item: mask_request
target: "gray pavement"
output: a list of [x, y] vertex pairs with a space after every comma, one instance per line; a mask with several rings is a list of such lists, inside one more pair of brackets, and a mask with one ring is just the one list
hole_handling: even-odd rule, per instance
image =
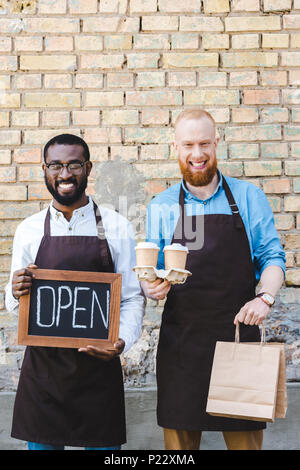
[[[156, 425], [156, 390], [154, 386], [149, 388], [127, 389], [125, 394], [126, 398], [127, 432], [127, 444], [122, 447], [126, 450], [163, 450], [163, 437], [162, 430]], [[288, 409], [286, 418], [277, 420], [273, 423], [269, 424], [264, 434], [263, 450], [300, 450], [300, 383], [288, 383]], [[17, 440], [10, 437], [11, 420], [15, 394], [6, 392], [0, 392], [0, 450], [21, 450], [26, 449], [26, 444], [22, 441]], [[226, 450], [222, 434], [217, 432], [204, 432], [202, 437], [201, 450]], [[70, 451], [73, 448], [65, 448]]]

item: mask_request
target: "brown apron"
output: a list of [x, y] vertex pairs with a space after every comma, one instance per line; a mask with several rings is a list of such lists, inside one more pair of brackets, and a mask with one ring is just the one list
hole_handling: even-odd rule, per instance
[[[79, 353], [77, 349], [42, 347], [26, 347], [15, 402], [11, 437], [28, 441], [46, 444], [91, 447], [118, 446], [126, 442], [124, 394], [121, 365], [119, 357], [107, 362], [101, 360], [84, 353]], [[106, 236], [50, 236], [50, 210], [48, 209], [45, 221], [44, 235], [36, 257], [35, 263], [39, 268], [50, 269], [102, 272], [114, 272], [114, 267]], [[94, 202], [94, 209], [98, 231], [104, 232], [103, 225], [97, 207]]]
[[[165, 428], [194, 431], [241, 431], [262, 429], [267, 426], [261, 422], [214, 417], [206, 413], [206, 407], [210, 377], [216, 341], [234, 341], [235, 333], [234, 317], [245, 303], [255, 297], [255, 274], [247, 235], [240, 215], [232, 194], [226, 181], [223, 176], [223, 187], [232, 211], [230, 215], [216, 214], [197, 216], [190, 216], [189, 226], [204, 228], [204, 243], [202, 249], [190, 250], [186, 267], [192, 274], [183, 285], [173, 285], [168, 295], [163, 314], [158, 348], [157, 363], [158, 403], [157, 410], [158, 424]], [[181, 211], [172, 241], [189, 247], [190, 236], [186, 237], [185, 227], [189, 218], [185, 216], [184, 193], [182, 186], [179, 199]], [[260, 341], [259, 327], [240, 324], [240, 341]]]

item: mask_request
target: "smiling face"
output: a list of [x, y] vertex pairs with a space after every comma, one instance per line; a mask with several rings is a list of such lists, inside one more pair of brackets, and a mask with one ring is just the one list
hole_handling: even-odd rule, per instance
[[217, 171], [217, 166], [216, 151], [218, 140], [216, 136], [214, 122], [205, 116], [200, 118], [181, 119], [176, 126], [174, 147], [177, 153], [180, 167], [184, 180], [193, 186], [206, 186], [211, 182]]
[[77, 145], [70, 145], [54, 144], [49, 147], [46, 156], [46, 163], [64, 163], [87, 162], [83, 166], [80, 171], [75, 174], [70, 172], [66, 167], [63, 167], [59, 173], [53, 172], [43, 164], [45, 183], [49, 191], [58, 203], [64, 206], [71, 206], [79, 202], [85, 195], [85, 190], [87, 186], [88, 176], [90, 173], [92, 166], [91, 162], [85, 159], [83, 146]]

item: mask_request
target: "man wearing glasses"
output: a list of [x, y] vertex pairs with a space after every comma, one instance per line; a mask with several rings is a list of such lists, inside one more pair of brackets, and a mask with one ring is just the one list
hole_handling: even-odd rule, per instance
[[119, 355], [130, 348], [140, 335], [144, 310], [144, 300], [135, 273], [131, 270], [135, 263], [135, 240], [132, 228], [127, 220], [114, 211], [98, 207], [85, 192], [92, 167], [88, 146], [82, 139], [74, 135], [64, 134], [53, 138], [45, 145], [43, 167], [45, 183], [53, 198], [49, 207], [27, 218], [18, 226], [14, 239], [10, 280], [6, 288], [6, 308], [11, 311], [17, 309], [19, 297], [29, 292], [34, 268], [103, 272], [117, 272], [122, 274], [119, 339], [111, 351], [89, 346], [79, 349], [26, 347], [15, 403], [11, 437], [27, 441], [29, 450], [62, 450], [65, 446], [84, 447], [88, 449], [119, 449], [126, 439], [123, 380]]

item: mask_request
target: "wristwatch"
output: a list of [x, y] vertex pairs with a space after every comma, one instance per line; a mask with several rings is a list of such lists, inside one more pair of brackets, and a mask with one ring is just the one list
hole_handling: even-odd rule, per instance
[[261, 298], [269, 307], [273, 306], [275, 302], [275, 298], [270, 294], [265, 292], [262, 292], [255, 296]]

